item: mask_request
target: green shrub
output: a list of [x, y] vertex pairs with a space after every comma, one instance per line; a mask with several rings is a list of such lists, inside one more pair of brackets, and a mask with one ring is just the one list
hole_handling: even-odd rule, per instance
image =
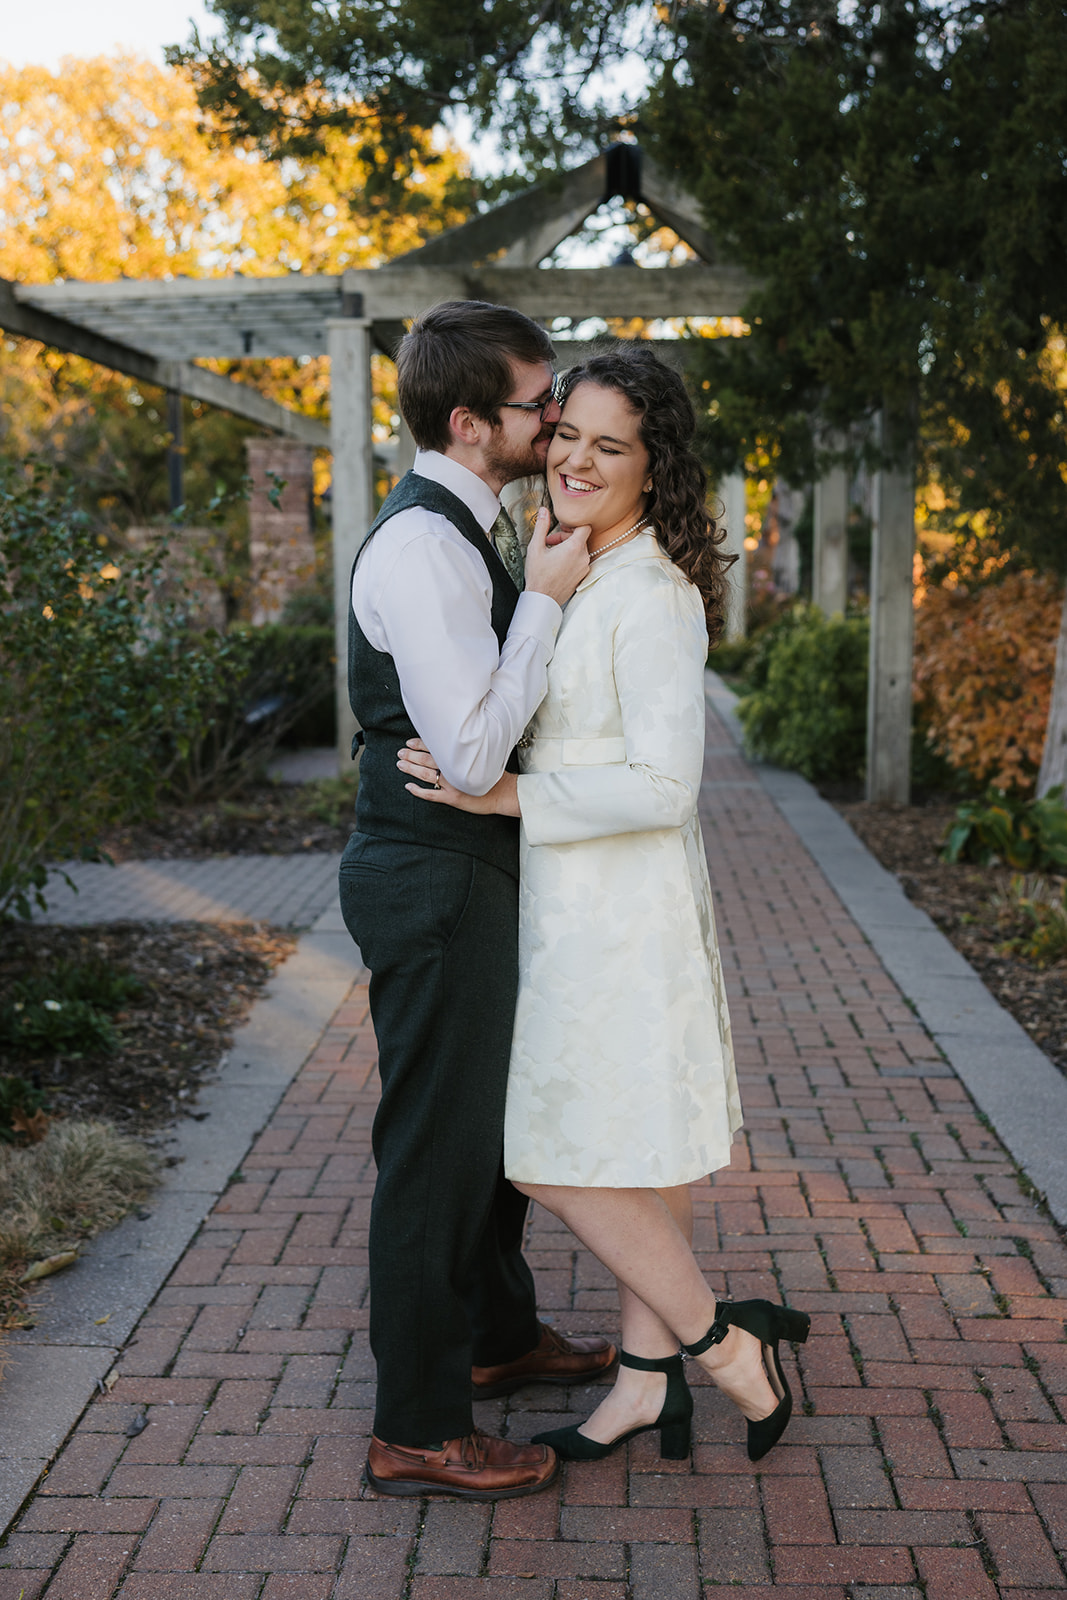
[[971, 861], [982, 866], [997, 861], [1023, 872], [1067, 871], [1067, 811], [1062, 798], [1062, 786], [1057, 786], [1040, 799], [1022, 799], [993, 790], [983, 799], [966, 802], [959, 807], [955, 820], [948, 829], [941, 855], [946, 862]]
[[332, 631], [334, 626], [333, 595], [321, 584], [296, 591], [290, 595], [285, 604], [280, 619], [281, 625], [296, 626], [321, 626]]
[[173, 749], [185, 751], [199, 738], [206, 705], [216, 696], [229, 664], [230, 648], [224, 638], [190, 631], [182, 598], [162, 600], [164, 543], [122, 557], [122, 569], [105, 558], [88, 519], [75, 506], [69, 482], [42, 466], [24, 473], [0, 464], [0, 915], [29, 915], [32, 901], [43, 907], [50, 863], [94, 853], [97, 839], [107, 826], [152, 811], [163, 775], [153, 753], [164, 730]]
[[993, 902], [1009, 912], [1022, 913], [1032, 926], [1026, 933], [1007, 942], [1007, 949], [1028, 959], [1041, 969], [1053, 964], [1067, 955], [1067, 891], [1061, 881], [1055, 885], [1047, 879], [1036, 875], [1031, 877], [1017, 876], [1013, 878], [1008, 897]]
[[332, 626], [267, 624], [256, 627], [236, 627], [227, 636], [230, 655], [225, 680], [212, 685], [200, 708], [205, 732], [197, 739], [179, 744], [164, 738], [159, 760], [172, 798], [185, 802], [229, 799], [260, 775], [279, 743], [330, 744], [334, 742], [335, 639]]
[[0, 1045], [13, 1053], [34, 1056], [71, 1049], [89, 1054], [114, 1049], [119, 1038], [108, 1015], [144, 992], [140, 980], [100, 963], [83, 964], [56, 963], [48, 973], [16, 981], [11, 986], [8, 999], [0, 1009]]
[[724, 640], [714, 646], [709, 655], [707, 666], [726, 678], [735, 678], [743, 674], [754, 649], [754, 642], [750, 637], [734, 640]]
[[758, 641], [746, 671], [747, 690], [737, 707], [749, 752], [757, 758], [796, 771], [812, 781], [846, 782], [860, 777], [865, 759], [868, 653], [868, 626], [866, 618], [825, 618], [816, 607], [797, 607], [767, 629]]
[[787, 609], [780, 610], [772, 621], [751, 630], [746, 641], [749, 648], [743, 671], [743, 681], [747, 692], [758, 690], [766, 686], [772, 656], [781, 641], [803, 627], [814, 609], [801, 603], [795, 603]]

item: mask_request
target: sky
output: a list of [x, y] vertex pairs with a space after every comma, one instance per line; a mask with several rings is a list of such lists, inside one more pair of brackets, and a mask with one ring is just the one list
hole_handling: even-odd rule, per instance
[[64, 54], [82, 57], [113, 53], [116, 47], [147, 56], [161, 66], [165, 45], [185, 42], [190, 33], [190, 19], [205, 33], [214, 32], [214, 24], [201, 0], [88, 0], [24, 0], [20, 5], [13, 0], [5, 8], [0, 40], [0, 58], [15, 66], [42, 65], [54, 70]]

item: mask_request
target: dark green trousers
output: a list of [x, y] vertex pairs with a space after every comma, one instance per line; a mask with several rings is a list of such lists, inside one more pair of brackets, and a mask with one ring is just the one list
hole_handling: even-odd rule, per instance
[[527, 1202], [502, 1175], [503, 1117], [517, 984], [517, 882], [508, 874], [468, 855], [355, 834], [345, 851], [340, 872], [340, 898], [345, 921], [371, 972], [370, 1005], [378, 1042], [382, 1096], [372, 1132], [378, 1170], [370, 1227], [371, 1342], [378, 1373], [375, 1432], [388, 1442], [419, 1447], [472, 1431], [470, 1366], [513, 1361], [538, 1343], [533, 1281], [520, 1250]]

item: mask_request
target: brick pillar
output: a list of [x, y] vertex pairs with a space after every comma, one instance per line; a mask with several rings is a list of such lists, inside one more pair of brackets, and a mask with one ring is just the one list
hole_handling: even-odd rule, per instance
[[[289, 596], [310, 581], [316, 567], [312, 527], [312, 447], [290, 440], [270, 436], [247, 438], [246, 444], [251, 490], [249, 513], [252, 619], [254, 625], [277, 620]], [[285, 481], [276, 506], [269, 499], [269, 490], [279, 481]]]

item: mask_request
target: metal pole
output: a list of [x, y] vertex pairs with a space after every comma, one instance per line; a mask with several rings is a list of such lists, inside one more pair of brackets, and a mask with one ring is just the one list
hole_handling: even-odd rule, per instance
[[347, 666], [351, 571], [355, 554], [375, 515], [372, 427], [371, 326], [369, 319], [355, 317], [327, 320], [331, 388], [332, 528], [336, 660], [337, 759], [341, 774], [352, 772], [351, 745], [357, 726], [348, 698]]

